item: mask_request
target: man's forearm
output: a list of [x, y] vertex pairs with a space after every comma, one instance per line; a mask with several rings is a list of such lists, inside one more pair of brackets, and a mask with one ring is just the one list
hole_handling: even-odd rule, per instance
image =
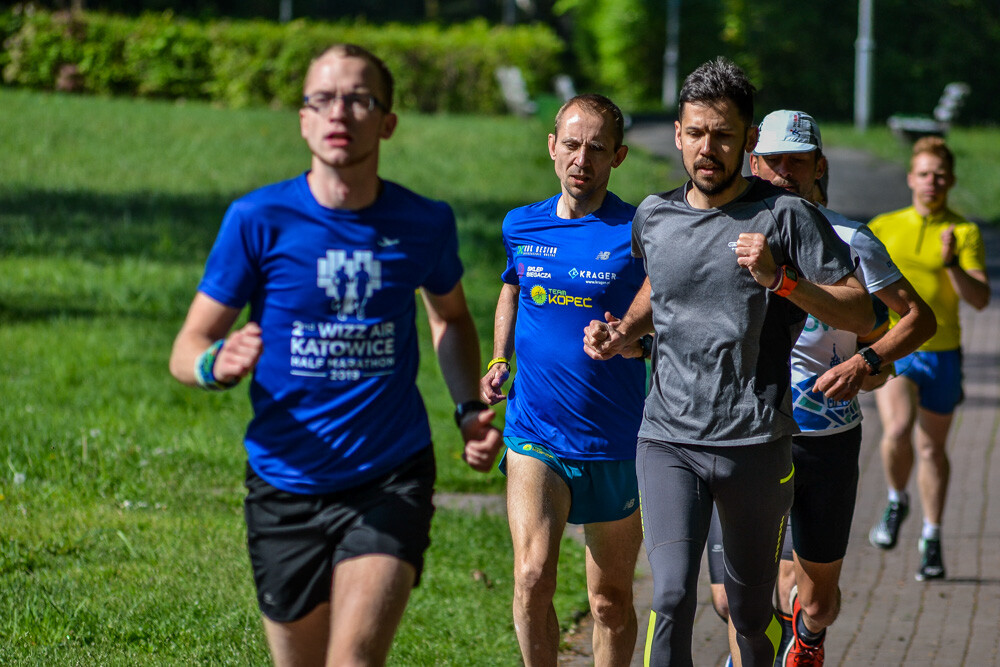
[[900, 315], [899, 321], [886, 334], [870, 345], [871, 349], [885, 362], [895, 361], [915, 351], [936, 332], [936, 321], [932, 310], [915, 292], [906, 280], [902, 279], [875, 293], [886, 305]]
[[654, 332], [651, 303], [651, 286], [648, 278], [646, 278], [633, 300], [628, 310], [615, 328], [627, 344], [633, 343], [646, 334]]
[[495, 314], [494, 331], [493, 357], [510, 359], [514, 352], [514, 335], [517, 317], [518, 298], [520, 289], [517, 285], [504, 284], [499, 295]]
[[445, 382], [453, 401], [457, 404], [463, 402], [477, 399], [479, 395], [479, 371], [481, 360], [477, 335], [474, 322], [467, 313], [466, 316], [442, 322], [435, 340], [436, 349], [440, 368]]
[[803, 279], [787, 298], [795, 304], [821, 321], [835, 328], [852, 332], [862, 336], [867, 334], [874, 328], [875, 318], [869, 295], [855, 278], [851, 278], [834, 285], [819, 285]]

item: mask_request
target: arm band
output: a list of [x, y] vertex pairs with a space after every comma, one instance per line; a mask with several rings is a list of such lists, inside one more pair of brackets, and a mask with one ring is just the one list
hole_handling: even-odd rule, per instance
[[224, 340], [220, 339], [209, 346], [196, 360], [194, 370], [194, 376], [199, 387], [209, 390], [223, 390], [231, 388], [235, 386], [239, 383], [238, 379], [228, 383], [224, 383], [217, 380], [214, 375], [214, 365], [218, 355], [224, 344]]
[[503, 357], [496, 357], [489, 362], [487, 366], [487, 371], [491, 370], [493, 366], [499, 363], [504, 363], [509, 365], [508, 359]]

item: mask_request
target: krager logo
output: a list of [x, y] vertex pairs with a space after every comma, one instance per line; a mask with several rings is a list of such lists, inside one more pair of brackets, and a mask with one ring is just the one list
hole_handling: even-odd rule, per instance
[[574, 279], [581, 278], [589, 284], [595, 284], [606, 285], [615, 280], [617, 276], [616, 272], [606, 271], [595, 271], [587, 269], [579, 270], [574, 267], [568, 273], [570, 277]]

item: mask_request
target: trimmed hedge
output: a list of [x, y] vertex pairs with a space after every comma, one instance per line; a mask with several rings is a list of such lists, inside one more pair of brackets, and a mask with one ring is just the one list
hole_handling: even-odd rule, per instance
[[76, 14], [21, 9], [0, 15], [2, 79], [6, 84], [42, 89], [118, 95], [209, 100], [232, 108], [258, 105], [299, 106], [302, 80], [310, 59], [332, 42], [352, 42], [366, 46], [385, 60], [396, 78], [396, 107], [405, 110], [492, 113], [505, 109], [494, 73], [498, 65], [520, 66], [532, 94], [548, 92], [564, 46], [555, 33], [543, 25], [496, 27], [481, 19], [454, 26], [312, 22], [300, 20], [281, 25], [263, 21], [220, 21], [204, 23], [175, 17], [170, 11], [133, 18], [89, 12]]

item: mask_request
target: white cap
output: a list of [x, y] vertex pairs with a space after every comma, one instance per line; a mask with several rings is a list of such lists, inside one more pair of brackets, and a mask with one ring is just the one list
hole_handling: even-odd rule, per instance
[[756, 155], [808, 152], [823, 148], [820, 131], [815, 121], [810, 115], [800, 111], [778, 110], [767, 115], [760, 124], [758, 142], [753, 152]]

